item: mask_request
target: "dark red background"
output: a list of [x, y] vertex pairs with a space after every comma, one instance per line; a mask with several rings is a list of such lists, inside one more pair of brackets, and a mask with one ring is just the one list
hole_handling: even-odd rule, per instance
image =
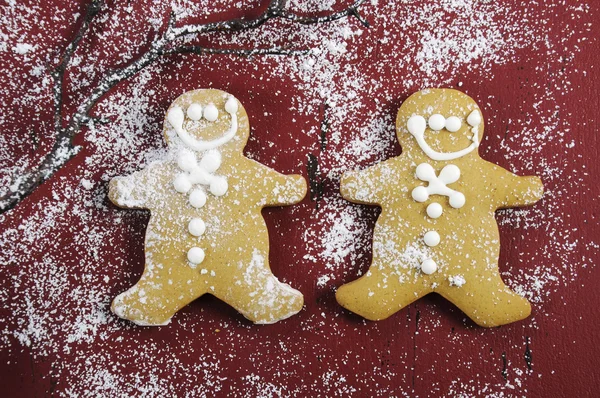
[[[247, 57], [182, 55], [165, 59], [111, 91], [93, 113], [114, 115], [96, 139], [85, 128], [75, 141], [84, 148], [75, 158], [17, 207], [0, 216], [3, 250], [0, 272], [0, 370], [3, 396], [75, 395], [80, 396], [213, 396], [515, 396], [548, 397], [595, 396], [600, 385], [600, 349], [596, 343], [600, 316], [598, 253], [598, 172], [599, 48], [598, 1], [579, 7], [580, 2], [516, 5], [506, 1], [498, 6], [527, 18], [523, 23], [538, 35], [503, 59], [480, 57], [434, 73], [419, 73], [417, 60], [405, 61], [419, 35], [402, 22], [421, 6], [436, 7], [435, 2], [365, 5], [360, 12], [372, 25], [366, 30], [355, 19], [346, 23], [353, 29], [364, 29], [362, 35], [348, 39], [347, 55], [330, 61], [339, 66], [336, 84], [345, 79], [345, 65], [364, 77], [355, 100], [359, 110], [336, 120], [335, 107], [317, 106], [306, 112], [291, 109], [302, 101], [318, 105], [321, 99], [290, 75], [271, 72], [277, 64], [294, 61], [278, 56]], [[457, 309], [437, 296], [428, 296], [380, 323], [367, 322], [341, 309], [334, 300], [335, 288], [369, 268], [370, 240], [378, 210], [352, 205], [339, 199], [337, 178], [344, 169], [363, 167], [401, 152], [394, 138], [393, 117], [408, 94], [431, 85], [458, 87], [478, 100], [486, 119], [486, 136], [480, 148], [483, 157], [521, 174], [540, 174], [549, 193], [527, 213], [499, 213], [502, 242], [501, 270], [511, 288], [522, 287], [533, 301], [532, 318], [496, 329], [478, 328]], [[310, 177], [314, 187], [322, 186], [322, 194], [315, 191], [298, 206], [265, 210], [271, 238], [270, 262], [275, 275], [304, 293], [306, 305], [302, 313], [274, 325], [254, 326], [233, 309], [206, 295], [184, 309], [166, 327], [144, 328], [119, 320], [108, 311], [110, 300], [137, 280], [143, 268], [143, 237], [148, 213], [116, 209], [105, 199], [108, 178], [135, 170], [146, 152], [164, 146], [160, 133], [165, 110], [180, 93], [200, 87], [216, 87], [234, 94], [245, 106], [253, 127], [247, 155], [283, 173], [307, 173], [309, 154], [320, 164]], [[16, 12], [2, 5], [3, 32], [12, 31], [0, 62], [1, 114], [4, 146], [0, 152], [1, 181], [6, 182], [13, 164], [33, 165], [52, 145], [52, 86], [42, 83], [48, 72], [32, 77], [33, 65], [53, 66], [78, 27], [73, 14], [84, 11], [85, 2], [22, 4], [34, 12]], [[81, 61], [67, 73], [64, 116], [68, 117], [105, 70], [127, 63], [151, 38], [150, 17], [168, 18], [169, 4], [109, 2], [78, 50]], [[260, 37], [218, 35], [201, 38], [197, 43], [214, 44], [315, 46], [321, 36], [333, 35], [326, 26], [307, 28], [317, 33], [313, 41], [295, 38], [296, 25], [276, 22], [265, 29], [277, 34]], [[102, 137], [120, 135], [111, 104], [147, 95], [142, 111], [150, 119], [135, 132], [129, 147], [114, 149], [102, 144]], [[323, 238], [348, 212], [361, 216], [345, 261], [333, 263]], [[344, 151], [376, 115], [385, 120], [376, 150], [359, 160]], [[181, 24], [258, 14], [265, 3], [255, 2], [240, 9], [219, 3]], [[11, 50], [19, 41], [35, 43], [36, 51], [21, 57]], [[537, 147], [524, 144], [527, 134], [539, 135]], [[93, 182], [92, 190], [81, 189], [82, 177]], [[329, 282], [316, 283], [321, 275], [331, 275]], [[338, 11], [348, 5], [340, 2], [332, 7]], [[320, 136], [326, 120], [326, 143]], [[525, 33], [508, 32], [525, 41]], [[501, 25], [506, 15], [493, 16]]]

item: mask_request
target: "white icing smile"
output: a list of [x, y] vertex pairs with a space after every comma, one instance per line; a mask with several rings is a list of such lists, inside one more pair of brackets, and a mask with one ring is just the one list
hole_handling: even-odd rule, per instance
[[[167, 115], [167, 120], [173, 127], [180, 139], [191, 149], [198, 151], [204, 151], [216, 148], [230, 141], [236, 135], [238, 126], [237, 119], [238, 101], [231, 95], [225, 105], [225, 111], [231, 115], [231, 126], [222, 136], [216, 139], [207, 141], [194, 138], [190, 134], [183, 126], [185, 115], [183, 109], [177, 106], [172, 108]], [[192, 120], [199, 120], [202, 116], [210, 122], [214, 122], [218, 117], [218, 111], [214, 104], [210, 104], [205, 107], [203, 113], [201, 105], [195, 103], [190, 105], [187, 111], [188, 117]]]
[[[409, 118], [407, 125], [408, 130], [415, 138], [418, 144], [425, 154], [432, 159], [441, 161], [457, 159], [470, 153], [479, 146], [479, 126], [481, 123], [481, 115], [478, 110], [474, 110], [467, 118], [467, 123], [472, 127], [471, 131], [474, 135], [471, 137], [472, 143], [468, 147], [458, 151], [452, 152], [440, 152], [436, 151], [429, 146], [425, 140], [424, 134], [427, 127], [427, 123], [424, 117], [419, 115], [415, 115]], [[460, 125], [460, 120], [454, 116], [445, 119], [442, 115], [437, 114], [431, 116], [429, 120], [430, 128], [436, 132], [444, 128], [451, 132], [459, 131]]]

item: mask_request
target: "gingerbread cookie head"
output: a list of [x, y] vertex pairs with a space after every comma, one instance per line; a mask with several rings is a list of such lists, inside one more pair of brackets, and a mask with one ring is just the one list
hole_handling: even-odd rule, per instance
[[230, 153], [242, 153], [249, 136], [249, 126], [248, 117], [244, 108], [236, 98], [224, 91], [212, 89], [199, 89], [187, 92], [177, 98], [168, 109], [164, 125], [164, 135], [168, 146], [186, 149], [196, 152], [203, 152], [216, 149]]
[[397, 136], [404, 153], [419, 157], [423, 155], [432, 160], [447, 161], [458, 159], [470, 155], [478, 156], [477, 149], [481, 141], [485, 129], [481, 112], [475, 101], [467, 95], [459, 91], [451, 89], [426, 89], [411, 95], [402, 105], [398, 112], [396, 121], [397, 129]]

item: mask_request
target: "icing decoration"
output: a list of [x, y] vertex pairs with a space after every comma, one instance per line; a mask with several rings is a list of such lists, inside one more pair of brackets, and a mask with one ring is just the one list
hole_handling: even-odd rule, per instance
[[173, 183], [174, 187], [176, 191], [182, 193], [186, 193], [191, 189], [192, 185], [187, 175], [183, 173], [179, 174], [178, 174]]
[[432, 130], [437, 131], [444, 129], [446, 124], [446, 120], [444, 116], [440, 114], [435, 114], [431, 116], [430, 117], [428, 121], [429, 126]]
[[188, 108], [187, 110], [187, 114], [188, 118], [194, 121], [197, 121], [201, 119], [203, 114], [203, 109], [201, 105], [196, 103], [192, 103]]
[[421, 264], [421, 271], [425, 274], [430, 275], [437, 271], [437, 265], [435, 261], [431, 259], [425, 259]]
[[423, 239], [426, 245], [430, 247], [434, 247], [438, 245], [439, 244], [441, 239], [439, 233], [435, 231], [430, 231], [425, 234]]
[[[174, 186], [177, 191], [181, 193], [185, 193], [189, 192], [193, 184], [208, 185], [211, 193], [216, 196], [221, 196], [225, 195], [228, 189], [228, 184], [225, 177], [212, 174], [220, 167], [222, 159], [219, 151], [213, 149], [206, 152], [199, 163], [196, 160], [196, 156], [188, 150], [183, 150], [178, 153], [177, 164], [182, 170], [189, 172], [178, 174], [174, 182]], [[201, 208], [206, 204], [207, 198], [205, 191], [201, 188], [194, 188], [189, 196], [189, 204], [193, 207], [198, 209]], [[203, 220], [198, 218], [193, 218], [188, 225], [188, 230], [190, 234], [197, 237], [204, 234], [206, 227]], [[188, 259], [191, 264], [198, 264], [203, 261], [205, 255], [201, 248], [193, 247], [188, 252]]]
[[[434, 160], [438, 160], [440, 161], [457, 159], [468, 154], [478, 147], [479, 143], [477, 126], [473, 126], [472, 133], [473, 131], [472, 143], [468, 147], [458, 151], [452, 152], [437, 152], [430, 147], [425, 140], [424, 135], [426, 128], [426, 122], [423, 116], [417, 115], [413, 115], [408, 119], [407, 126], [408, 130], [415, 138], [419, 146], [427, 156]], [[475, 123], [476, 120], [475, 115], [472, 119]], [[470, 119], [474, 112], [478, 112], [474, 111], [469, 116]], [[479, 117], [479, 123], [481, 120], [479, 115]]]
[[231, 95], [225, 105], [225, 109], [227, 113], [233, 114], [237, 113], [238, 109], [238, 103], [236, 99], [232, 96]]
[[442, 215], [443, 211], [443, 206], [436, 202], [429, 204], [426, 210], [427, 215], [431, 218], [436, 219], [440, 217]]
[[[219, 138], [209, 141], [199, 140], [191, 136], [188, 131], [184, 129], [183, 125], [184, 121], [184, 113], [181, 107], [175, 106], [168, 112], [167, 119], [179, 137], [187, 147], [196, 151], [204, 151], [216, 148], [224, 144], [233, 138], [237, 132], [238, 125], [237, 122], [237, 100], [231, 95], [226, 103], [225, 109], [231, 115], [231, 124], [230, 129], [226, 131], [224, 135]], [[207, 120], [212, 121], [216, 120], [218, 116], [218, 111], [213, 104], [209, 104], [204, 111], [204, 116]], [[217, 115], [212, 119], [214, 115], [211, 106], [215, 109]]]
[[469, 115], [467, 118], [467, 122], [470, 126], [475, 127], [479, 126], [480, 125], [482, 120], [480, 112], [477, 110], [473, 110]]
[[177, 159], [177, 163], [178, 167], [184, 171], [186, 171], [191, 172], [194, 168], [196, 165], [196, 157], [194, 153], [188, 150], [183, 150], [179, 155]]
[[448, 197], [450, 205], [454, 208], [460, 208], [464, 205], [466, 200], [463, 194], [459, 192], [447, 187], [447, 185], [456, 182], [460, 177], [460, 169], [455, 165], [450, 164], [444, 167], [437, 177], [432, 166], [427, 163], [421, 163], [416, 170], [417, 179], [428, 183], [427, 187], [421, 186], [414, 188], [412, 192], [412, 198], [418, 202], [423, 202], [427, 200], [430, 195], [440, 195]]
[[215, 105], [211, 103], [204, 110], [204, 118], [211, 122], [213, 122], [217, 120], [219, 114], [218, 110]]
[[[221, 166], [222, 160], [220, 152], [215, 149], [229, 141], [237, 133], [237, 118], [238, 104], [236, 99], [230, 96], [226, 102], [225, 109], [231, 116], [231, 127], [224, 135], [217, 139], [210, 141], [204, 141], [195, 139], [183, 128], [184, 116], [183, 110], [179, 107], [173, 107], [167, 116], [167, 120], [173, 127], [178, 135], [189, 148], [198, 151], [206, 151], [200, 161], [197, 161], [196, 154], [188, 149], [181, 150], [177, 157], [177, 166], [184, 172], [177, 175], [173, 183], [176, 192], [187, 194], [192, 188], [193, 184], [207, 185], [214, 196], [224, 196], [228, 190], [228, 183], [225, 177], [213, 175]], [[196, 121], [203, 117], [210, 122], [216, 121], [219, 113], [215, 105], [211, 103], [204, 108], [200, 104], [192, 103], [188, 108], [186, 113], [189, 119]], [[206, 204], [207, 196], [203, 189], [197, 187], [189, 194], [189, 204], [195, 208], [201, 208]], [[198, 218], [194, 218], [188, 224], [189, 233], [197, 237], [203, 235], [206, 229], [204, 221]], [[205, 253], [201, 248], [193, 247], [187, 253], [188, 261], [195, 266], [204, 260]]]
[[199, 163], [195, 163], [195, 156], [193, 165], [189, 165], [188, 151], [185, 150], [180, 152], [177, 161], [179, 168], [182, 164], [190, 171], [187, 173], [182, 173], [177, 176], [174, 182], [175, 189], [179, 192], [186, 193], [190, 190], [193, 184], [197, 184], [209, 186], [209, 191], [216, 196], [221, 196], [225, 194], [229, 188], [225, 177], [211, 174], [217, 171], [221, 164], [221, 156], [219, 152], [215, 150], [208, 151], [203, 157]]
[[222, 177], [218, 176], [216, 177], [215, 177], [211, 180], [209, 189], [212, 194], [216, 196], [224, 196], [228, 189], [228, 184], [226, 179]]
[[450, 116], [452, 117], [447, 118], [445, 128], [450, 132], [456, 132], [460, 129], [462, 125], [461, 121], [458, 117], [454, 116]]
[[207, 198], [205, 192], [201, 189], [196, 189], [194, 190], [193, 190], [189, 197], [189, 201], [190, 205], [196, 208], [201, 208], [205, 205]]
[[204, 234], [205, 230], [206, 230], [206, 226], [203, 220], [199, 218], [194, 218], [189, 222], [188, 226], [188, 230], [193, 236], [197, 236], [198, 237]]
[[187, 258], [189, 262], [195, 266], [203, 262], [204, 258], [205, 258], [205, 254], [204, 250], [198, 247], [192, 247], [187, 253]]
[[200, 168], [205, 170], [209, 173], [214, 173], [220, 166], [222, 161], [220, 152], [216, 150], [210, 150], [203, 156], [199, 164]]

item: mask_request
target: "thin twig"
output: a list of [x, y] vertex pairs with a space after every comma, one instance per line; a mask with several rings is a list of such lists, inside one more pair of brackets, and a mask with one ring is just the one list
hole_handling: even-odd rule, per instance
[[309, 54], [311, 51], [307, 49], [297, 50], [299, 49], [291, 49], [283, 47], [257, 48], [253, 49], [233, 48], [209, 48], [201, 46], [184, 46], [171, 49], [165, 50], [160, 54], [165, 55], [169, 55], [191, 53], [200, 55], [205, 54], [239, 55], [240, 56], [271, 55], [280, 55], [284, 56], [301, 55]]

